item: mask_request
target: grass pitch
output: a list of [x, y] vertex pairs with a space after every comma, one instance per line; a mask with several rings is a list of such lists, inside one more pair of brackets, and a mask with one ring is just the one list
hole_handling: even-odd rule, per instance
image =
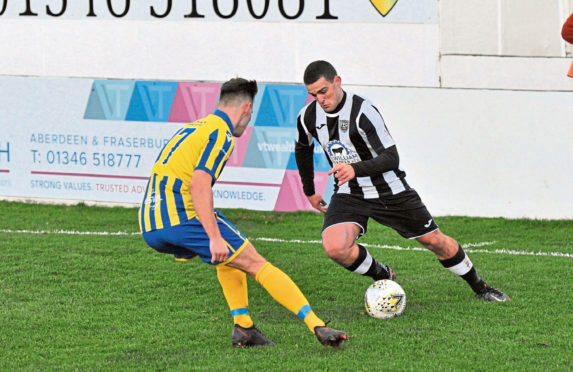
[[138, 234], [136, 209], [76, 206], [72, 207], [0, 202], [0, 371], [142, 371], [146, 370], [263, 371], [369, 371], [390, 370], [573, 371], [573, 221], [510, 220], [495, 218], [444, 217], [436, 219], [443, 231], [463, 244], [479, 273], [487, 282], [511, 295], [510, 303], [487, 303], [475, 300], [469, 286], [441, 266], [430, 252], [418, 248], [417, 242], [402, 239], [392, 231], [371, 222], [367, 236], [361, 239], [376, 258], [392, 266], [408, 296], [406, 312], [400, 317], [386, 321], [369, 318], [363, 311], [363, 294], [371, 280], [347, 272], [326, 258], [319, 243], [322, 216], [312, 213], [280, 213], [233, 210], [223, 211], [267, 259], [290, 275], [306, 295], [316, 313], [334, 327], [348, 332], [349, 340], [338, 349], [323, 348], [302, 322], [272, 299], [253, 279], [249, 278], [250, 311], [257, 326], [278, 345], [273, 348], [234, 349], [229, 345], [232, 321], [216, 277], [215, 268], [195, 260], [182, 264], [147, 247]]

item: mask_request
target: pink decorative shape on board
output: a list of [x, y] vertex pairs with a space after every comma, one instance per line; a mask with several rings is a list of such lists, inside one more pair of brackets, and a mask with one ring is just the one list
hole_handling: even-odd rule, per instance
[[235, 137], [235, 144], [234, 149], [228, 161], [227, 162], [226, 166], [231, 166], [238, 167], [242, 166], [248, 147], [249, 141], [253, 131], [254, 127], [248, 126], [240, 137]]
[[[303, 191], [299, 175], [298, 170], [286, 170], [280, 190], [277, 199], [274, 210], [282, 212], [303, 210], [312, 211], [316, 211], [310, 204]], [[316, 191], [321, 194], [323, 194], [329, 179], [327, 172], [316, 172], [314, 180]]]
[[215, 109], [219, 94], [221, 84], [217, 83], [179, 83], [168, 120], [170, 122], [179, 122], [188, 123], [213, 113]]
[[315, 98], [309, 94], [308, 93], [307, 98], [305, 104], [306, 105], [311, 102], [315, 100]]

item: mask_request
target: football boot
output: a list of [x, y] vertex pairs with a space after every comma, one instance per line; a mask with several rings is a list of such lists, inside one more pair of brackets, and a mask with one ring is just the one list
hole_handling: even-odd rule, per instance
[[389, 265], [385, 265], [377, 261], [376, 262], [376, 273], [374, 277], [373, 276], [374, 281], [376, 281], [386, 279], [394, 281], [396, 280], [396, 274]]
[[275, 346], [276, 344], [265, 336], [259, 329], [254, 326], [248, 328], [244, 328], [236, 324], [235, 323], [232, 333], [232, 347], [242, 347], [265, 346]]
[[318, 326], [314, 328], [315, 334], [320, 343], [324, 346], [332, 346], [336, 347], [343, 343], [347, 338], [346, 333], [341, 331], [330, 328], [326, 326]]
[[484, 287], [480, 291], [475, 294], [478, 299], [482, 299], [489, 302], [502, 302], [509, 301], [510, 297], [504, 293], [484, 283]]

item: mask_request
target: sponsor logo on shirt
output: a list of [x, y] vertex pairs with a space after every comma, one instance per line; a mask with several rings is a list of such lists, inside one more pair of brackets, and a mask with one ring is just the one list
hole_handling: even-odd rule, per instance
[[153, 192], [150, 196], [145, 199], [145, 204], [150, 205], [150, 209], [154, 209], [158, 206], [162, 199], [161, 199], [160, 195], [157, 195], [154, 193]]
[[359, 155], [355, 152], [348, 149], [342, 142], [338, 141], [330, 141], [326, 146], [326, 151], [331, 161], [334, 165], [340, 163], [344, 163], [349, 164], [356, 163], [360, 161]]

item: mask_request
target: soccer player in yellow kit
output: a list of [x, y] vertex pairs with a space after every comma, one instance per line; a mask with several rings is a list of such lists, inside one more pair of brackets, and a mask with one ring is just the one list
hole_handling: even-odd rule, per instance
[[246, 274], [251, 275], [278, 302], [299, 317], [325, 346], [337, 346], [347, 339], [346, 333], [328, 327], [312, 310], [306, 298], [291, 278], [260, 255], [248, 239], [233, 226], [219, 211], [214, 209], [212, 187], [222, 171], [234, 148], [234, 137], [240, 137], [251, 119], [254, 97], [258, 90], [256, 82], [235, 77], [222, 85], [217, 109], [213, 114], [182, 127], [163, 148], [154, 165], [139, 212], [139, 221], [142, 235], [147, 244], [159, 252], [173, 254], [176, 259], [187, 260], [199, 255], [202, 261], [216, 266], [217, 275], [234, 320], [234, 326], [231, 337], [233, 346], [241, 347], [258, 346], [271, 346], [276, 345], [254, 326], [248, 310], [248, 294]]

